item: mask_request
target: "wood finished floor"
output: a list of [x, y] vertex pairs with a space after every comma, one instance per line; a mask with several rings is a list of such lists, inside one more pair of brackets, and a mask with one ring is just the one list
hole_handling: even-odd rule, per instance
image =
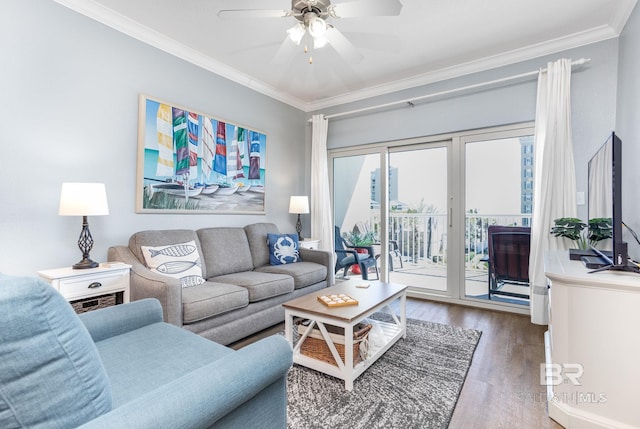
[[[539, 383], [540, 364], [544, 362], [544, 333], [547, 327], [531, 324], [528, 316], [409, 298], [407, 302], [407, 317], [482, 331], [482, 335], [474, 355], [473, 361], [451, 420], [449, 428], [508, 429], [558, 429], [562, 427], [549, 418], [546, 411], [546, 388]], [[284, 329], [285, 325], [281, 324], [237, 343], [231, 347], [238, 348]]]

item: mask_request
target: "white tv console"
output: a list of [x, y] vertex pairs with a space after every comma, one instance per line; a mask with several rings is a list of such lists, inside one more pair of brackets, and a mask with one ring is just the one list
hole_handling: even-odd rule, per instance
[[550, 286], [549, 295], [549, 328], [545, 336], [546, 356], [546, 367], [541, 367], [541, 383], [548, 385], [548, 412], [550, 417], [566, 428], [640, 428], [640, 275], [635, 273], [606, 271], [591, 274], [582, 262], [569, 260], [568, 251], [546, 254], [545, 271]]

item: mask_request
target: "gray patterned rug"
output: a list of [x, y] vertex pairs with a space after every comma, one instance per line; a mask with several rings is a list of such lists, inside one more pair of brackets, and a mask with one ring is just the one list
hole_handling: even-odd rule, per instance
[[[343, 381], [297, 365], [292, 367], [288, 375], [288, 429], [314, 429], [329, 428], [333, 429], [414, 428], [447, 428], [481, 334], [477, 331], [412, 319], [407, 319], [407, 338], [400, 340], [359, 377], [355, 381], [352, 393], [345, 390]], [[389, 316], [378, 313], [373, 317], [386, 320]]]

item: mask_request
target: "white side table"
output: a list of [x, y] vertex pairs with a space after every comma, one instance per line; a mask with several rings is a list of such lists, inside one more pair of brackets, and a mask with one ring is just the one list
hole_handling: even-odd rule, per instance
[[59, 291], [66, 300], [70, 302], [80, 300], [116, 293], [116, 304], [125, 303], [130, 302], [130, 265], [122, 263], [110, 263], [109, 266], [101, 266], [96, 268], [86, 269], [74, 269], [70, 267], [37, 271], [38, 275], [52, 285], [55, 289]]
[[302, 248], [310, 249], [314, 250], [314, 249], [318, 250], [320, 240], [318, 239], [310, 238], [306, 238], [302, 241], [299, 241], [299, 246]]

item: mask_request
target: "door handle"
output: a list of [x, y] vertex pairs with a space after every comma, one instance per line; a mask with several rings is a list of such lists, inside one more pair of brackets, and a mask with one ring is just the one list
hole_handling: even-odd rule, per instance
[[92, 289], [95, 289], [100, 287], [103, 285], [99, 282], [94, 282], [90, 284], [89, 283], [88, 288]]

